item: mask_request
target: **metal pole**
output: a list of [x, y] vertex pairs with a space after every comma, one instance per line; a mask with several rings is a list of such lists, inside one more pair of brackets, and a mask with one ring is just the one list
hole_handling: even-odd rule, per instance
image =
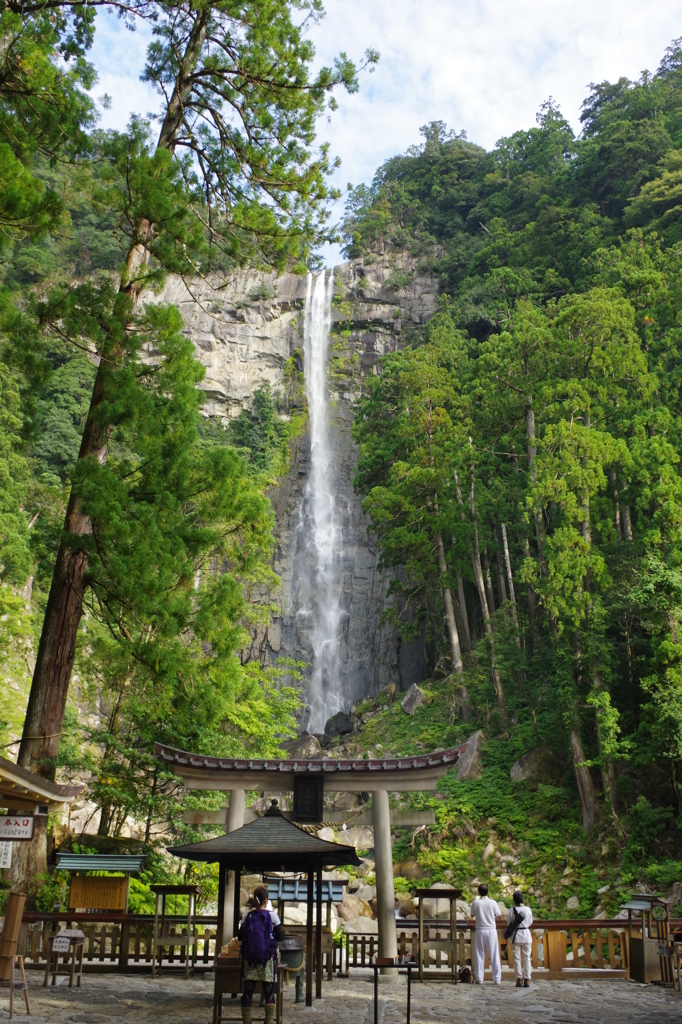
[[313, 951], [313, 883], [314, 875], [312, 866], [309, 866], [307, 876], [307, 910], [306, 933], [306, 1006], [311, 1007], [313, 1002], [312, 987]]
[[316, 952], [316, 988], [315, 999], [322, 999], [322, 868], [320, 863], [317, 870], [316, 889], [316, 934], [315, 938]]
[[411, 1000], [411, 972], [412, 966], [409, 962], [407, 965], [407, 1015], [406, 1024], [410, 1024]]

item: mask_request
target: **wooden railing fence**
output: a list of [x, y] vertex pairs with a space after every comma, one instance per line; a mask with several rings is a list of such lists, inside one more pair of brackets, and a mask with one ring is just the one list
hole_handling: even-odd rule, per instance
[[[50, 937], [63, 927], [78, 928], [85, 933], [84, 956], [84, 970], [117, 970], [124, 971], [150, 967], [153, 959], [152, 944], [154, 916], [98, 913], [63, 913], [42, 914], [35, 912], [26, 912], [23, 919], [18, 951], [24, 958], [25, 966], [44, 968]], [[193, 968], [212, 969], [215, 952], [216, 917], [196, 917], [195, 933], [198, 939], [192, 950], [191, 963]], [[182, 946], [172, 944], [173, 937], [187, 934], [186, 916], [167, 917], [165, 922], [168, 938], [168, 950], [164, 949], [163, 966], [184, 966], [184, 951]]]
[[[92, 913], [51, 913], [25, 912], [23, 919], [18, 951], [27, 966], [44, 969], [50, 937], [63, 927], [80, 928], [85, 934], [84, 969], [92, 971], [133, 971], [151, 968], [154, 917], [143, 915]], [[537, 920], [532, 928], [532, 964], [548, 978], [574, 976], [579, 972], [595, 972], [595, 976], [627, 977], [629, 972], [628, 936], [626, 923], [620, 920], [549, 921]], [[367, 968], [378, 951], [378, 941], [375, 935], [345, 935], [325, 949], [325, 968], [346, 976], [351, 968]], [[451, 940], [449, 922], [424, 921], [423, 970], [431, 976], [445, 976], [452, 965], [453, 950], [438, 948]], [[197, 942], [192, 951], [192, 967], [198, 970], [210, 970], [213, 965], [217, 919], [212, 916], [197, 916], [195, 927]], [[163, 955], [163, 967], [184, 966], [183, 948], [172, 944], [173, 937], [186, 934], [186, 918], [166, 917], [169, 944]], [[402, 956], [419, 957], [418, 923], [400, 919], [397, 923], [398, 953]], [[458, 928], [457, 965], [471, 964], [472, 929], [461, 921]], [[503, 967], [511, 967], [502, 924], [498, 932]]]
[[[598, 976], [628, 977], [629, 969], [627, 924], [621, 920], [548, 921], [538, 920], [532, 930], [532, 962], [534, 969], [541, 970], [546, 977], [564, 977], [578, 971], [599, 972]], [[432, 976], [452, 970], [454, 950], [440, 948], [452, 942], [449, 922], [431, 921], [424, 922], [423, 971]], [[335, 970], [347, 974], [350, 969], [367, 967], [377, 950], [376, 936], [346, 935], [335, 959]], [[418, 922], [404, 920], [397, 922], [398, 955], [419, 958]], [[471, 966], [473, 929], [460, 921], [457, 936], [457, 964]], [[508, 941], [503, 937], [503, 923], [497, 931], [503, 968], [513, 966]]]

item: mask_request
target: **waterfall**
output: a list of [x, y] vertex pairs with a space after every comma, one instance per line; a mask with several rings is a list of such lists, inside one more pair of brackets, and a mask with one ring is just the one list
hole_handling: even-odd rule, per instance
[[306, 562], [310, 569], [310, 580], [298, 580], [299, 598], [297, 618], [307, 634], [313, 664], [308, 685], [308, 706], [303, 724], [309, 733], [322, 733], [329, 717], [344, 709], [345, 679], [340, 667], [339, 638], [343, 614], [343, 510], [339, 496], [338, 477], [330, 439], [327, 367], [334, 277], [332, 271], [308, 275], [305, 304], [304, 335], [304, 368], [309, 417], [311, 456], [310, 472], [303, 500], [298, 531], [298, 543], [306, 547]]

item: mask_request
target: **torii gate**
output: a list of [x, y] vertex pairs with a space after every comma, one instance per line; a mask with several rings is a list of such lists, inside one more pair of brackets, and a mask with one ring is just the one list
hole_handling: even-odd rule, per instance
[[397, 951], [390, 814], [388, 792], [434, 791], [438, 780], [457, 762], [465, 746], [413, 757], [398, 758], [345, 760], [329, 758], [318, 759], [258, 760], [213, 757], [179, 750], [157, 743], [156, 751], [169, 770], [180, 776], [187, 789], [230, 791], [230, 801], [226, 819], [226, 831], [230, 832], [244, 825], [246, 790], [282, 792], [294, 791], [294, 779], [323, 779], [324, 792], [372, 792], [378, 928], [378, 956], [395, 958]]

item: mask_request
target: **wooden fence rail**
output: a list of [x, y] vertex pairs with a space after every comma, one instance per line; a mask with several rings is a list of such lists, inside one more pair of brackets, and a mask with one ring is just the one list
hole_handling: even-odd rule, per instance
[[[95, 913], [50, 913], [26, 912], [23, 918], [18, 950], [27, 966], [44, 968], [50, 937], [63, 927], [80, 928], [85, 934], [84, 969], [94, 971], [133, 971], [151, 968], [154, 917], [143, 915]], [[602, 977], [627, 977], [629, 973], [628, 933], [626, 923], [621, 920], [537, 920], [532, 929], [532, 964], [544, 977], [557, 978], [590, 972]], [[449, 922], [424, 921], [423, 971], [430, 976], [445, 976], [453, 963]], [[375, 935], [346, 935], [334, 944], [331, 961], [336, 972], [347, 975], [351, 968], [367, 968], [378, 950], [378, 941]], [[213, 966], [217, 920], [214, 916], [197, 916], [195, 927], [197, 941], [190, 954], [193, 968], [206, 971]], [[166, 917], [169, 932], [167, 949], [163, 959], [164, 966], [184, 966], [183, 947], [172, 944], [173, 937], [186, 934], [186, 917]], [[397, 922], [398, 953], [418, 959], [418, 922], [404, 919]], [[461, 920], [458, 927], [457, 963], [471, 965], [472, 929]], [[498, 933], [503, 966], [512, 967], [501, 924]], [[673, 926], [682, 927], [682, 921], [674, 921]], [[641, 934], [633, 929], [633, 936]]]
[[[532, 929], [532, 962], [534, 969], [542, 971], [545, 977], [554, 978], [573, 976], [578, 972], [594, 974], [599, 977], [629, 977], [628, 935], [626, 922], [618, 919], [607, 920], [537, 920]], [[432, 977], [451, 971], [454, 952], [449, 922], [424, 921], [422, 971]], [[376, 936], [346, 935], [335, 960], [335, 968], [342, 974], [353, 968], [367, 967], [377, 948]], [[397, 925], [398, 956], [411, 956], [418, 962], [419, 950], [418, 921], [398, 920]], [[457, 932], [457, 964], [472, 966], [472, 942], [474, 929], [460, 920]], [[503, 968], [512, 966], [510, 945], [503, 935], [504, 923], [498, 927], [498, 939]], [[642, 934], [633, 929], [633, 936]]]
[[[41, 914], [36, 912], [26, 912], [23, 918], [18, 951], [24, 958], [25, 966], [44, 968], [50, 937], [64, 927], [78, 928], [85, 933], [84, 970], [114, 970], [127, 971], [151, 966], [153, 958], [153, 939], [154, 917], [145, 915], [68, 913]], [[215, 952], [216, 917], [197, 917], [195, 927], [197, 939], [191, 953], [192, 968], [212, 969]], [[184, 966], [184, 949], [180, 944], [173, 944], [173, 938], [187, 934], [186, 916], [166, 916], [168, 931], [167, 952], [164, 952], [163, 964]]]

